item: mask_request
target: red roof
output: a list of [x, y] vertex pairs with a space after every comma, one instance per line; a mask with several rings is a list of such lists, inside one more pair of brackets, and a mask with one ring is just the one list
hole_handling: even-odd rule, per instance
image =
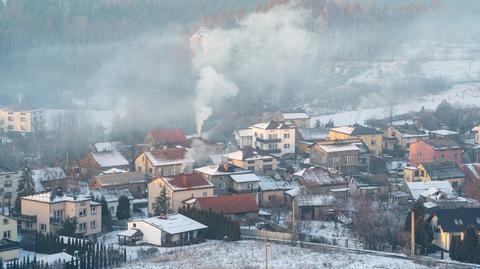
[[209, 181], [203, 175], [199, 173], [193, 173], [191, 174], [184, 174], [176, 175], [172, 177], [163, 177], [164, 181], [168, 184], [175, 190], [187, 189], [198, 188], [213, 187], [213, 184]]
[[202, 209], [211, 210], [217, 213], [230, 214], [252, 212], [257, 212], [259, 211], [257, 202], [255, 196], [251, 194], [239, 194], [235, 195], [227, 195], [212, 197], [203, 197], [197, 198], [196, 204]]
[[155, 158], [155, 161], [162, 162], [164, 162], [182, 160], [185, 158], [186, 149], [184, 148], [168, 148], [164, 149], [154, 149], [150, 151], [148, 151], [153, 158]]
[[176, 128], [161, 128], [163, 129], [150, 130], [148, 134], [146, 135], [150, 134], [153, 138], [155, 140], [155, 144], [170, 145], [182, 145], [186, 142], [186, 138], [184, 133], [182, 129]]

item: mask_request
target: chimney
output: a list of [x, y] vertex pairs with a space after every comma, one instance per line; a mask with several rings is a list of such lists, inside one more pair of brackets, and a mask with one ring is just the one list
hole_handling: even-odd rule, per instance
[[228, 162], [223, 162], [223, 170], [226, 172], [228, 172], [229, 168], [229, 166]]
[[56, 189], [55, 187], [55, 195], [58, 196], [63, 196], [63, 192], [61, 187], [57, 187]]

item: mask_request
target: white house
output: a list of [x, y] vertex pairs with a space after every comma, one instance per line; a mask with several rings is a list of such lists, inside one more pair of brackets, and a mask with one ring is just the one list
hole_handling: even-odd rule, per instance
[[234, 132], [234, 136], [235, 140], [239, 147], [240, 148], [242, 148], [246, 146], [252, 146], [253, 144], [253, 133], [252, 129], [248, 128], [247, 129], [243, 129], [235, 130]]
[[134, 221], [128, 223], [128, 230], [118, 234], [119, 238], [119, 242], [128, 242], [133, 243], [131, 238], [135, 236], [135, 240], [142, 241], [146, 243], [158, 246], [172, 246], [189, 244], [203, 241], [205, 232], [208, 227], [200, 223], [181, 214], [167, 214], [169, 215], [153, 217]]
[[287, 154], [291, 154], [295, 153], [295, 127], [284, 122], [269, 121], [252, 125], [249, 129], [252, 129], [253, 135], [253, 146], [260, 149], [264, 150], [270, 153], [275, 155], [280, 156]]

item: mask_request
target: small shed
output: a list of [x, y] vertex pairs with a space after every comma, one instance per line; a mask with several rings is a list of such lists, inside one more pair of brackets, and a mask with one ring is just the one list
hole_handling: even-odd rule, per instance
[[143, 240], [143, 232], [137, 229], [128, 229], [117, 234], [118, 238], [118, 243], [121, 245], [134, 245], [138, 242]]

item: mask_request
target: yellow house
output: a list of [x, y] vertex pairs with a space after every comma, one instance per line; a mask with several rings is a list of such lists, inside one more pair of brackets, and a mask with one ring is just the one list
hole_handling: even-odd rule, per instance
[[157, 198], [160, 197], [163, 187], [165, 187], [167, 196], [169, 199], [169, 207], [174, 213], [187, 204], [187, 201], [193, 198], [214, 196], [214, 185], [203, 175], [199, 173], [193, 173], [191, 174], [182, 174], [169, 177], [159, 177], [148, 184], [148, 211], [149, 215], [154, 215]]
[[164, 149], [154, 149], [150, 151], [146, 151], [139, 154], [134, 160], [135, 166], [135, 170], [149, 177], [172, 176], [184, 173], [192, 173], [194, 160], [187, 157], [187, 149], [183, 148], [166, 148]]
[[78, 196], [64, 194], [59, 190], [51, 192], [46, 192], [23, 197], [21, 199], [21, 215], [19, 219], [21, 222], [21, 228], [28, 231], [37, 231], [43, 233], [51, 233], [55, 234], [62, 224], [68, 218], [75, 218], [77, 221], [77, 226], [76, 233], [85, 237], [93, 237], [101, 232], [101, 204], [93, 201], [91, 196], [77, 195]]
[[16, 259], [19, 257], [19, 251], [20, 247], [17, 238], [17, 222], [15, 219], [8, 217], [4, 215], [0, 215], [0, 235], [2, 239], [0, 242], [0, 258], [4, 261]]
[[379, 156], [382, 154], [383, 133], [374, 129], [365, 127], [360, 125], [353, 126], [337, 127], [329, 130], [328, 137], [329, 140], [360, 139], [368, 147], [372, 154]]
[[464, 234], [468, 226], [473, 226], [478, 232], [480, 228], [480, 208], [458, 208], [454, 209], [437, 209], [432, 215], [430, 223], [433, 233], [433, 239], [432, 244], [449, 252], [451, 242], [453, 236], [460, 236], [460, 239], [463, 240]]
[[404, 180], [407, 182], [412, 182], [419, 181], [423, 182], [438, 181], [446, 181], [450, 182], [452, 186], [455, 190], [459, 191], [463, 190], [464, 180], [465, 182], [465, 176], [464, 172], [460, 169], [456, 163], [452, 161], [447, 161], [443, 162], [437, 162], [425, 163], [421, 164], [417, 167], [408, 167], [404, 168]]
[[9, 107], [0, 107], [0, 129], [3, 129], [4, 132], [39, 132], [44, 130], [45, 126], [45, 113], [43, 109], [25, 109]]

